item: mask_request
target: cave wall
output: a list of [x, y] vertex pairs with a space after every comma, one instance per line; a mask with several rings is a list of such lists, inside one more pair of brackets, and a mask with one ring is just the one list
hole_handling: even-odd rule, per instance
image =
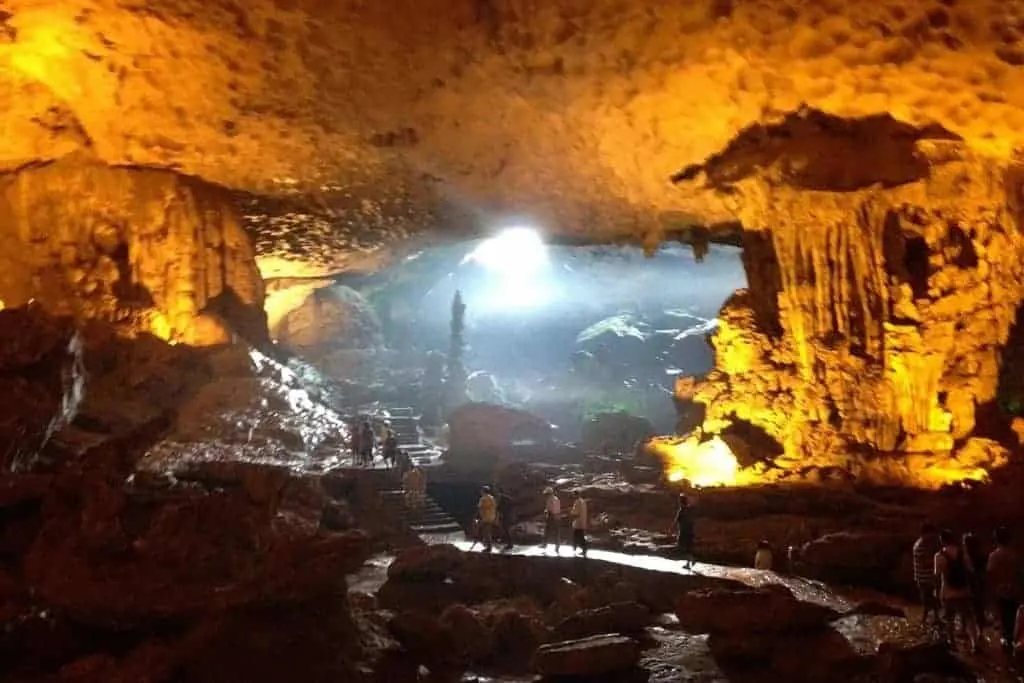
[[[706, 183], [728, 188], [747, 232], [744, 259], [750, 286], [726, 302], [715, 338], [716, 368], [695, 397], [708, 408], [703, 429], [716, 434], [737, 421], [764, 429], [785, 451], [773, 462], [782, 472], [838, 468], [856, 475], [931, 484], [949, 472], [985, 464], [993, 449], [962, 448], [975, 434], [977, 408], [996, 400], [1002, 353], [1024, 296], [1024, 235], [1021, 230], [1022, 167], [973, 155], [961, 142], [920, 140], [908, 152], [923, 169], [915, 179], [888, 187], [881, 183], [838, 184], [812, 190], [793, 182], [795, 168], [804, 175], [815, 158], [835, 160], [838, 148], [823, 141], [816, 158], [792, 148], [780, 158], [724, 180], [706, 167]], [[865, 168], [857, 153], [850, 152], [839, 166]]]
[[263, 286], [249, 239], [240, 225], [227, 192], [201, 181], [164, 170], [108, 167], [104, 164], [70, 160], [30, 167], [0, 176], [0, 231], [4, 247], [0, 252], [0, 301], [9, 308], [35, 300], [55, 314], [114, 322], [127, 332], [149, 332], [164, 339], [194, 344], [228, 342], [233, 330], [255, 341], [267, 338], [266, 325], [262, 310]]

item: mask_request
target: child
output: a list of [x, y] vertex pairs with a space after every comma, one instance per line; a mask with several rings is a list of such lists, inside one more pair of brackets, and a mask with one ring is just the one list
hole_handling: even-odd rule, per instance
[[762, 540], [758, 545], [754, 560], [754, 568], [758, 570], [771, 571], [773, 562], [773, 556], [770, 544], [766, 540]]

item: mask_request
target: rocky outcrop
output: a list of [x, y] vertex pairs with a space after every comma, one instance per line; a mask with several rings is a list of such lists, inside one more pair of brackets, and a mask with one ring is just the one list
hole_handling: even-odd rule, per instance
[[534, 666], [538, 672], [547, 676], [564, 677], [569, 679], [592, 680], [592, 677], [620, 673], [632, 668], [637, 664], [640, 658], [640, 647], [638, 642], [631, 638], [619, 635], [599, 635], [590, 638], [552, 643], [539, 648], [534, 657]]
[[228, 342], [235, 331], [256, 342], [267, 338], [262, 308], [263, 288], [249, 240], [239, 223], [227, 192], [197, 180], [168, 171], [108, 167], [97, 162], [69, 161], [33, 167], [0, 176], [0, 216], [6, 248], [0, 256], [0, 301], [10, 308], [35, 300], [52, 312], [85, 320], [102, 320], [136, 332], [148, 332], [163, 339], [194, 344]]
[[[539, 6], [515, 0], [399, 0], [389, 5], [254, 1], [211, 4], [193, 0], [141, 5], [95, 0], [70, 3], [7, 1], [0, 48], [4, 138], [0, 146], [0, 166], [9, 168], [87, 148], [108, 162], [171, 167], [234, 187], [263, 188], [273, 184], [347, 193], [367, 214], [424, 212], [440, 199], [478, 211], [524, 210], [554, 227], [602, 234], [651, 232], [688, 223], [693, 216], [731, 218], [714, 197], [673, 194], [664, 179], [674, 168], [706, 158], [747, 125], [805, 103], [845, 117], [890, 111], [911, 124], [938, 121], [982, 150], [1004, 155], [1020, 143], [1022, 109], [1012, 95], [1020, 79], [1021, 50], [1018, 3], [992, 0], [906, 4], [889, 0], [862, 5], [704, 0], [682, 4], [563, 0]], [[409, 203], [380, 200], [384, 184]]]
[[360, 293], [343, 285], [318, 289], [309, 294], [301, 305], [287, 314], [271, 331], [281, 346], [293, 352], [315, 361], [326, 361], [333, 351], [370, 348], [381, 345], [383, 340], [380, 320], [371, 305]]
[[750, 286], [725, 303], [715, 338], [716, 369], [693, 398], [707, 407], [704, 432], [717, 433], [736, 423], [749, 423], [774, 439], [781, 451], [759, 475], [823, 473], [833, 468], [862, 479], [933, 487], [962, 478], [977, 478], [1006, 460], [1005, 451], [972, 445], [978, 407], [996, 398], [1000, 358], [1024, 292], [1024, 241], [1019, 228], [1021, 169], [977, 158], [943, 131], [909, 130], [883, 118], [843, 121], [807, 111], [792, 115], [774, 128], [750, 131], [700, 169], [682, 173], [729, 195], [745, 227], [744, 262]]
[[507, 407], [482, 403], [468, 403], [456, 409], [448, 419], [450, 431], [447, 462], [458, 468], [477, 471], [489, 471], [510, 458], [515, 450], [515, 445], [549, 445], [552, 440], [552, 428], [549, 423], [525, 411]]

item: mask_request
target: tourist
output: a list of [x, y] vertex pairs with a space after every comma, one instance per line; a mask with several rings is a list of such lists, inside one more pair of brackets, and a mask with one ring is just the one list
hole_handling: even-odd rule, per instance
[[500, 535], [505, 541], [504, 550], [511, 550], [514, 546], [511, 535], [511, 529], [515, 521], [513, 507], [513, 499], [503, 491], [497, 490], [497, 500], [498, 512], [497, 521]]
[[917, 587], [922, 610], [921, 624], [926, 625], [929, 614], [934, 615], [936, 623], [941, 621], [939, 610], [937, 583], [937, 576], [935, 570], [935, 557], [942, 550], [936, 527], [932, 524], [927, 522], [921, 526], [921, 535], [913, 545], [913, 570], [915, 583]]
[[362, 455], [363, 451], [361, 442], [362, 432], [361, 425], [355, 421], [351, 426], [350, 447], [354, 464], [361, 464]]
[[689, 569], [694, 566], [695, 524], [692, 507], [686, 494], [681, 492], [678, 499], [679, 503], [673, 526], [677, 536], [677, 551], [683, 559], [684, 567]]
[[556, 555], [559, 553], [560, 545], [560, 527], [561, 505], [559, 497], [553, 488], [549, 487], [544, 490], [545, 499], [544, 518], [544, 549], [546, 550], [553, 536], [554, 542], [554, 547]]
[[584, 558], [587, 556], [587, 545], [586, 532], [588, 528], [589, 519], [587, 503], [582, 494], [582, 489], [577, 494], [577, 496], [570, 511], [573, 532], [572, 539], [573, 552], [581, 551]]
[[383, 459], [386, 467], [391, 468], [395, 468], [397, 464], [398, 452], [398, 445], [397, 438], [393, 430], [389, 429], [386, 432], [383, 445]]
[[995, 530], [994, 538], [996, 547], [989, 556], [987, 562], [987, 586], [999, 620], [1001, 643], [1004, 649], [1009, 650], [1013, 647], [1015, 622], [1022, 595], [1022, 567], [1020, 558], [1011, 546], [1011, 539], [1009, 529], [1005, 527], [1000, 527]]
[[426, 475], [424, 470], [418, 466], [414, 466], [410, 471], [412, 478], [414, 497], [414, 507], [418, 508], [423, 505], [426, 495]]
[[978, 651], [979, 641], [978, 627], [974, 614], [971, 586], [971, 577], [972, 569], [969, 558], [957, 541], [955, 534], [948, 530], [943, 530], [940, 534], [940, 541], [942, 548], [934, 557], [934, 573], [940, 580], [939, 595], [945, 611], [947, 633], [950, 643], [954, 641], [953, 625], [957, 617], [966, 634], [973, 652]]
[[984, 631], [987, 623], [986, 578], [987, 559], [982, 548], [978, 537], [972, 533], [967, 533], [963, 535], [962, 544], [963, 550], [971, 568], [971, 584], [972, 602], [979, 631]]
[[373, 454], [376, 443], [376, 436], [369, 420], [364, 420], [361, 430], [360, 442], [361, 450], [360, 457], [361, 463], [365, 466], [372, 466], [373, 462]]
[[758, 570], [771, 571], [773, 564], [773, 553], [770, 545], [767, 540], [761, 540], [758, 544], [754, 560], [754, 568]]
[[491, 493], [490, 487], [483, 487], [478, 503], [478, 509], [479, 529], [484, 551], [489, 553], [492, 549], [494, 527], [497, 517], [497, 504], [495, 499]]

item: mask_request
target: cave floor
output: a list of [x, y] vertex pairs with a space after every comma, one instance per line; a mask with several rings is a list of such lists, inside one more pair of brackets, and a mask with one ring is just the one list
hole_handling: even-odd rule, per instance
[[[935, 634], [918, 626], [919, 611], [907, 602], [879, 592], [865, 589], [835, 588], [822, 582], [778, 572], [700, 562], [687, 569], [680, 560], [660, 556], [618, 552], [592, 548], [585, 559], [563, 545], [556, 554], [555, 549], [532, 544], [516, 544], [511, 549], [493, 550], [494, 555], [546, 558], [560, 557], [568, 563], [585, 562], [599, 565], [632, 567], [646, 571], [701, 576], [734, 581], [753, 588], [775, 585], [786, 586], [799, 600], [831, 608], [842, 615], [831, 627], [846, 640], [852, 650], [862, 656], [874, 655], [883, 643], [912, 648], [934, 639]], [[648, 629], [651, 646], [644, 654], [641, 665], [650, 672], [653, 683], [673, 681], [709, 683], [728, 683], [730, 679], [716, 664], [707, 644], [707, 636], [680, 632], [669, 598], [659, 624]], [[967, 655], [963, 646], [957, 655], [979, 676], [978, 681], [1024, 681], [1024, 672], [1019, 671], [999, 652], [997, 635], [991, 629], [987, 634], [986, 644], [978, 655]], [[374, 594], [386, 582], [388, 568], [395, 557], [384, 554], [371, 558], [360, 572], [349, 577], [349, 591]], [[482, 546], [457, 535], [423, 537], [428, 544], [450, 544], [467, 553], [484, 553]], [[462, 681], [492, 681], [504, 683], [534, 680], [529, 678], [508, 678], [469, 673]], [[905, 617], [866, 613], [876, 610], [859, 610], [860, 605], [885, 606], [905, 613]]]

